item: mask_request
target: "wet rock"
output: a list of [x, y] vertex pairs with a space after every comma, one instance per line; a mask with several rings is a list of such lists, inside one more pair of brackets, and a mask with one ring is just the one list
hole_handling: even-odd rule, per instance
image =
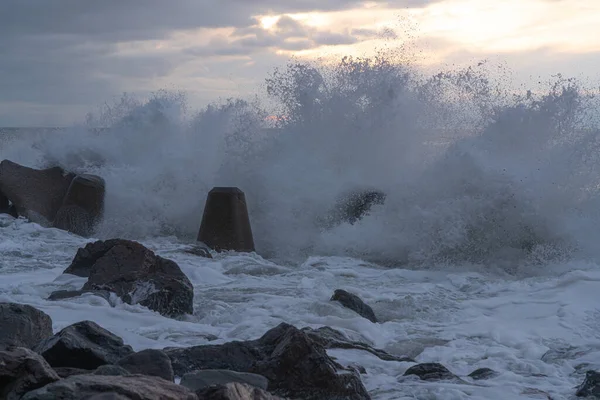
[[19, 215], [24, 216], [33, 221], [45, 226], [51, 226], [61, 205], [75, 174], [69, 173], [59, 167], [38, 170], [20, 165], [4, 159], [0, 164], [0, 190], [14, 205]]
[[115, 393], [128, 399], [145, 400], [198, 400], [197, 396], [184, 387], [164, 380], [160, 378], [141, 375], [117, 376], [89, 375], [73, 376], [50, 384], [26, 394], [21, 400], [76, 400], [87, 399], [93, 396]]
[[70, 376], [85, 374], [89, 374], [93, 371], [85, 369], [80, 368], [62, 367], [53, 367], [54, 371], [57, 373], [60, 378], [66, 378]]
[[52, 337], [44, 340], [37, 345], [34, 350], [43, 356], [52, 367], [68, 367], [92, 370], [106, 364], [113, 364], [123, 357], [132, 353], [132, 348], [128, 345], [124, 345], [123, 340], [119, 337], [90, 321], [81, 321], [65, 328]]
[[128, 304], [139, 304], [166, 316], [176, 316], [193, 313], [193, 286], [189, 280], [176, 263], [156, 255], [150, 250], [137, 242], [119, 239], [112, 239], [87, 244], [84, 248], [79, 249], [72, 263], [64, 272], [70, 274], [89, 278], [81, 290], [86, 291], [107, 290], [113, 292]]
[[428, 381], [451, 380], [459, 379], [456, 375], [452, 374], [447, 368], [442, 365], [438, 363], [423, 363], [410, 367], [404, 374], [403, 376], [416, 375], [422, 380]]
[[213, 258], [211, 252], [210, 254], [210, 249], [205, 243], [201, 242], [197, 242], [196, 244], [184, 250], [186, 253], [206, 258]]
[[483, 380], [492, 378], [497, 376], [498, 374], [497, 372], [489, 368], [480, 368], [467, 375], [470, 377], [475, 380]]
[[54, 227], [61, 229], [83, 236], [87, 236], [91, 235], [97, 223], [101, 220], [104, 209], [105, 187], [105, 182], [101, 177], [94, 175], [77, 175], [72, 181], [66, 193], [61, 206], [58, 210], [54, 222]]
[[132, 375], [129, 371], [122, 367], [116, 365], [112, 365], [108, 364], [107, 365], [103, 365], [99, 367], [92, 373], [93, 375], [114, 376], [123, 376]]
[[52, 336], [52, 320], [47, 314], [31, 306], [14, 303], [0, 303], [0, 349], [8, 348], [12, 346], [30, 348], [36, 345], [39, 341], [48, 337]]
[[542, 390], [534, 388], [526, 388], [520, 393], [530, 398], [536, 398], [540, 399], [553, 400], [553, 397], [548, 393]]
[[111, 392], [109, 393], [105, 393], [94, 395], [87, 400], [131, 400], [128, 398], [123, 396], [116, 392]]
[[59, 377], [46, 361], [38, 354], [26, 348], [21, 347], [17, 347], [7, 351], [0, 351], [0, 399], [7, 400], [19, 400], [21, 396], [30, 391], [44, 386], [55, 381], [59, 380]]
[[353, 349], [366, 351], [385, 361], [410, 362], [415, 362], [414, 360], [408, 357], [400, 357], [392, 355], [382, 350], [374, 348], [364, 343], [350, 340], [341, 332], [329, 327], [322, 327], [315, 329], [308, 327], [302, 329], [303, 332], [308, 335], [311, 339], [327, 349], [334, 349], [338, 348], [343, 349]]
[[591, 397], [595, 399], [600, 399], [600, 372], [590, 370], [586, 372], [585, 378], [581, 385], [577, 389], [576, 396], [581, 397]]
[[204, 400], [286, 400], [284, 399], [270, 394], [258, 388], [246, 384], [235, 382], [237, 383], [230, 383], [202, 389], [195, 391], [199, 399]]
[[151, 376], [157, 376], [169, 381], [174, 381], [174, 374], [170, 359], [163, 351], [154, 349], [146, 349], [126, 356], [118, 361], [117, 365], [125, 369], [133, 374], [139, 374]]
[[354, 371], [348, 371], [334, 362], [327, 354], [323, 346], [312, 340], [307, 334], [288, 324], [283, 323], [268, 331], [259, 339], [243, 342], [236, 341], [218, 345], [197, 346], [186, 348], [169, 348], [164, 350], [171, 359], [175, 374], [180, 376], [196, 370], [215, 369], [224, 369], [261, 375], [269, 379], [269, 391], [279, 396], [313, 400], [361, 400], [370, 398], [359, 377]]
[[374, 323], [378, 323], [376, 317], [371, 307], [365, 304], [358, 296], [341, 289], [337, 289], [334, 293], [330, 300], [333, 301], [337, 301], [345, 307], [354, 311], [358, 314]]
[[268, 379], [260, 375], [249, 373], [245, 373], [227, 370], [201, 370], [185, 374], [182, 378], [180, 384], [188, 388], [193, 391], [197, 391], [214, 385], [224, 385], [228, 383], [242, 383], [265, 390], [267, 390], [269, 382]]

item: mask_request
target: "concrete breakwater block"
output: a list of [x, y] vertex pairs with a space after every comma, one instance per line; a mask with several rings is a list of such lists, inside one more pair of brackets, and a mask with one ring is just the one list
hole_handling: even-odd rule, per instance
[[205, 206], [202, 220], [198, 235], [197, 240], [204, 243], [215, 251], [224, 251], [231, 250], [241, 252], [251, 252], [255, 251], [253, 237], [244, 192], [236, 187], [215, 187], [208, 194]]

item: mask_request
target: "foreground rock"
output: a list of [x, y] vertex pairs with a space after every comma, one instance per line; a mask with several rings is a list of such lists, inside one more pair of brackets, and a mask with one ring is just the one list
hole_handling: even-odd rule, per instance
[[85, 236], [89, 235], [102, 216], [104, 206], [105, 190], [104, 179], [94, 175], [77, 175], [58, 167], [43, 169], [35, 169], [23, 166], [5, 159], [0, 164], [0, 210], [5, 198], [11, 201], [13, 208], [9, 209], [10, 213], [23, 216], [35, 222], [47, 227], [51, 226]]
[[354, 311], [358, 314], [374, 323], [377, 323], [377, 319], [371, 307], [364, 303], [358, 296], [341, 289], [337, 289], [334, 293], [330, 300], [339, 302], [343, 306]]
[[170, 359], [163, 351], [154, 349], [149, 349], [128, 355], [118, 361], [117, 365], [125, 369], [133, 374], [139, 374], [159, 377], [169, 381], [174, 381], [174, 374]]
[[86, 370], [92, 370], [106, 364], [115, 364], [122, 358], [134, 352], [132, 348], [124, 344], [122, 339], [91, 321], [81, 321], [65, 328], [52, 337], [44, 340], [37, 345], [34, 350], [43, 356], [52, 367], [61, 367], [78, 368]]
[[321, 327], [316, 329], [307, 327], [301, 330], [310, 337], [314, 341], [327, 349], [353, 349], [365, 351], [370, 353], [385, 361], [410, 362], [415, 362], [412, 358], [404, 356], [403, 357], [392, 355], [382, 350], [374, 348], [364, 343], [350, 340], [341, 332], [329, 327]]
[[0, 349], [8, 348], [12, 346], [31, 348], [42, 339], [52, 336], [52, 320], [47, 314], [31, 306], [13, 303], [0, 303]]
[[180, 384], [188, 388], [193, 391], [196, 391], [207, 388], [214, 385], [225, 385], [229, 383], [241, 383], [267, 391], [269, 382], [268, 379], [263, 376], [255, 374], [238, 372], [227, 370], [201, 370], [185, 374], [182, 378]]
[[60, 378], [46, 361], [38, 354], [28, 349], [20, 347], [21, 348], [15, 348], [10, 351], [0, 351], [0, 399], [7, 400], [18, 400], [26, 393], [56, 381]]
[[114, 399], [116, 394], [127, 399], [146, 400], [198, 400], [197, 396], [186, 388], [164, 380], [160, 378], [140, 375], [120, 376], [88, 375], [77, 375], [55, 382], [26, 394], [21, 400], [74, 400], [87, 399], [93, 396], [100, 395], [106, 396], [108, 393], [112, 393], [110, 398]]
[[[156, 255], [150, 250], [137, 242], [119, 239], [88, 243], [83, 249], [79, 249], [72, 263], [64, 272], [70, 274], [88, 278], [81, 291], [71, 293], [77, 295], [84, 292], [105, 291], [113, 292], [128, 304], [139, 304], [166, 316], [170, 317], [193, 313], [193, 286], [189, 280], [176, 263]], [[66, 293], [61, 291], [59, 296], [54, 292], [51, 297], [65, 298]]]
[[595, 371], [587, 371], [585, 379], [582, 383], [578, 388], [576, 392], [576, 396], [581, 397], [590, 397], [596, 399], [600, 399], [600, 373]]
[[274, 396], [261, 389], [242, 383], [228, 383], [228, 384], [207, 388], [196, 391], [197, 396], [201, 400], [285, 400], [280, 397]]
[[259, 339], [245, 342], [231, 342], [220, 345], [197, 346], [186, 348], [168, 348], [164, 350], [171, 359], [175, 375], [182, 376], [189, 372], [206, 369], [224, 369], [261, 375], [268, 379], [270, 392], [279, 396], [310, 400], [362, 400], [370, 398], [358, 375], [353, 371], [346, 370], [331, 359], [322, 346], [314, 341], [305, 333], [290, 325], [283, 323], [269, 331]]

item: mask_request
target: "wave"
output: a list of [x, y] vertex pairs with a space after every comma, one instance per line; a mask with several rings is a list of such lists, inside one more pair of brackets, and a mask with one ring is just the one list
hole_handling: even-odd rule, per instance
[[[358, 257], [391, 265], [422, 265], [436, 262], [516, 265], [537, 264], [573, 257], [597, 257], [600, 198], [598, 194], [600, 148], [597, 98], [580, 81], [557, 76], [544, 87], [515, 90], [512, 81], [491, 71], [486, 63], [427, 76], [417, 68], [382, 54], [371, 58], [346, 57], [334, 63], [291, 62], [286, 68], [274, 71], [265, 81], [264, 89], [251, 99], [231, 99], [214, 103], [196, 112], [189, 111], [184, 92], [159, 91], [146, 101], [128, 95], [88, 116], [85, 123], [59, 132], [14, 136], [0, 146], [0, 157], [36, 167], [55, 165], [101, 175], [107, 182], [106, 215], [97, 232], [98, 237], [144, 238], [151, 236], [174, 236], [182, 240], [194, 240], [199, 227], [205, 196], [213, 186], [239, 186], [246, 194], [258, 253], [284, 261], [317, 254]], [[386, 194], [384, 204], [374, 204], [363, 219], [326, 227], [318, 222], [346, 192], [373, 188]]]

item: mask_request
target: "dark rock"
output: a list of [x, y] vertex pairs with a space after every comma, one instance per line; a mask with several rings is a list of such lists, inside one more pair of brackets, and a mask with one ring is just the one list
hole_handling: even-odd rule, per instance
[[542, 390], [534, 388], [524, 388], [526, 389], [522, 390], [521, 394], [528, 397], [529, 398], [534, 398], [550, 400], [554, 400], [552, 396], [548, 393]]
[[47, 314], [31, 306], [27, 305], [12, 303], [0, 303], [0, 349], [8, 348], [12, 346], [31, 348], [36, 345], [39, 341], [48, 337], [52, 336], [52, 320]]
[[174, 316], [193, 313], [193, 286], [189, 280], [176, 263], [156, 255], [150, 250], [137, 242], [119, 239], [111, 239], [87, 244], [83, 249], [79, 249], [72, 263], [64, 272], [70, 274], [89, 278], [81, 290], [87, 291], [106, 290], [116, 293], [127, 304], [140, 304], [165, 316]]
[[58, 167], [39, 170], [23, 166], [5, 159], [0, 164], [0, 190], [15, 206], [19, 214], [45, 226], [51, 226], [61, 205], [75, 174], [69, 173]]
[[195, 392], [200, 400], [286, 400], [284, 399], [270, 394], [261, 389], [242, 383], [235, 382], [202, 389]]
[[170, 359], [163, 351], [154, 349], [148, 349], [128, 355], [118, 361], [117, 364], [133, 374], [139, 374], [151, 376], [157, 376], [169, 381], [174, 381], [174, 374]]
[[350, 293], [344, 290], [336, 289], [334, 293], [330, 300], [331, 301], [337, 301], [345, 307], [354, 311], [358, 314], [374, 323], [378, 323], [376, 317], [371, 307], [367, 305], [356, 295]]
[[78, 297], [84, 294], [89, 293], [103, 298], [108, 301], [110, 301], [110, 292], [106, 290], [58, 290], [60, 291], [55, 291], [51, 293], [47, 299], [51, 301], [63, 300], [70, 298]]
[[259, 374], [269, 379], [269, 391], [277, 395], [310, 400], [324, 399], [333, 400], [361, 400], [370, 398], [359, 377], [355, 372], [346, 370], [331, 359], [321, 345], [312, 340], [303, 332], [288, 324], [283, 323], [269, 331], [259, 339], [243, 342], [236, 341], [218, 345], [197, 346], [186, 348], [169, 348], [164, 350], [171, 359], [175, 374], [181, 376], [194, 370], [215, 369], [222, 369]]
[[152, 377], [141, 375], [119, 376], [85, 375], [77, 375], [50, 384], [26, 394], [21, 400], [76, 400], [87, 399], [93, 396], [108, 393], [114, 393], [129, 399], [142, 400], [198, 400], [197, 396], [186, 388], [156, 377]]
[[193, 246], [183, 251], [187, 252], [186, 253], [206, 258], [213, 258], [211, 253], [210, 252], [210, 248], [205, 244], [201, 242], [197, 242], [196, 245]]
[[447, 368], [442, 365], [438, 363], [423, 363], [410, 367], [404, 374], [403, 376], [416, 375], [422, 380], [431, 381], [446, 380], [450, 380], [459, 379], [456, 375], [452, 374]]
[[9, 351], [0, 351], [0, 399], [7, 400], [19, 400], [21, 396], [30, 391], [44, 386], [55, 381], [59, 380], [59, 376], [41, 356], [26, 348], [20, 347], [16, 347]]
[[197, 391], [215, 385], [224, 385], [228, 383], [242, 383], [265, 390], [267, 390], [269, 382], [268, 379], [260, 375], [249, 373], [245, 373], [227, 370], [201, 370], [185, 374], [182, 378], [180, 384], [188, 388], [193, 391]]
[[80, 368], [62, 367], [55, 367], [53, 368], [60, 378], [65, 378], [76, 375], [88, 374], [94, 371]]
[[103, 365], [99, 367], [92, 373], [93, 375], [114, 376], [125, 376], [132, 375], [129, 371], [122, 367], [116, 365], [112, 365], [106, 364], [108, 365]]
[[97, 223], [101, 220], [104, 209], [105, 187], [105, 182], [101, 177], [93, 175], [77, 175], [72, 181], [61, 205], [57, 212], [54, 222], [54, 227], [72, 232], [82, 236], [87, 236], [91, 235]]
[[241, 252], [251, 252], [255, 251], [253, 236], [248, 214], [244, 192], [235, 187], [215, 187], [208, 194], [205, 205], [202, 220], [197, 239], [200, 242], [204, 243], [212, 249], [219, 251], [224, 251], [231, 250]]
[[325, 216], [320, 218], [318, 222], [321, 227], [326, 229], [330, 229], [343, 223], [348, 223], [353, 224], [360, 220], [368, 214], [373, 205], [383, 205], [387, 195], [379, 190], [357, 190], [351, 191], [340, 196], [336, 202], [332, 210]]
[[326, 349], [334, 349], [338, 348], [343, 349], [353, 349], [366, 351], [385, 361], [410, 362], [415, 362], [412, 358], [406, 357], [400, 357], [392, 355], [382, 350], [374, 348], [364, 343], [349, 340], [343, 333], [329, 327], [322, 327], [315, 329], [308, 327], [306, 327], [301, 330], [310, 337], [314, 341], [318, 343]]
[[128, 345], [124, 345], [122, 339], [94, 323], [90, 321], [81, 321], [65, 328], [52, 337], [44, 340], [37, 345], [34, 350], [42, 355], [52, 367], [68, 367], [92, 370], [106, 364], [113, 364], [123, 357], [132, 353], [132, 348]]
[[581, 385], [577, 388], [576, 395], [578, 397], [591, 397], [596, 399], [600, 399], [600, 373], [595, 371], [590, 370], [586, 372], [586, 376], [584, 380]]
[[116, 392], [110, 392], [108, 393], [97, 394], [95, 395], [86, 400], [130, 400], [130, 399], [121, 395]]
[[498, 374], [497, 372], [489, 368], [480, 368], [467, 375], [470, 377], [475, 380], [480, 380], [489, 379], [497, 376]]
[[547, 363], [552, 363], [554, 364], [563, 362], [565, 360], [574, 360], [578, 358], [582, 357], [594, 351], [598, 351], [598, 347], [583, 347], [566, 346], [548, 350], [542, 357], [541, 360]]

